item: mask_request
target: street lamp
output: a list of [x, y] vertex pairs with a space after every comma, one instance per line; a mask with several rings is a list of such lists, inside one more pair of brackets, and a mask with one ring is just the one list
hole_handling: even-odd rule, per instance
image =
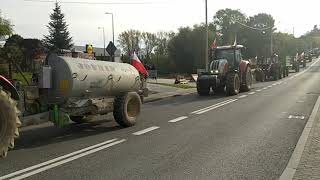
[[98, 29], [102, 29], [103, 33], [103, 37], [104, 49], [104, 56], [103, 60], [105, 60], [106, 55], [105, 54], [106, 49], [105, 44], [105, 34], [104, 27], [98, 27]]
[[107, 12], [104, 14], [108, 14], [112, 15], [112, 29], [113, 39], [112, 43], [113, 41], [113, 45], [115, 43], [114, 40], [114, 18], [113, 13]]
[[205, 32], [206, 30], [205, 35], [205, 70], [208, 71], [208, 63], [209, 65], [208, 58], [208, 20], [207, 15], [208, 17], [207, 9], [208, 11], [207, 6], [207, 0], [205, 0], [205, 27], [206, 25], [205, 30], [206, 28]]

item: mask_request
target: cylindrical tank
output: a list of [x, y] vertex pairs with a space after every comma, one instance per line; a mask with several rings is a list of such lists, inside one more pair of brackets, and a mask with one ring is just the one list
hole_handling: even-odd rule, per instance
[[62, 102], [68, 98], [94, 97], [109, 96], [116, 96], [123, 92], [138, 91], [140, 87], [140, 77], [138, 71], [134, 67], [129, 64], [94, 60], [59, 56], [52, 54], [47, 57], [48, 64], [52, 69], [52, 73], [51, 77], [52, 81], [52, 85], [48, 92], [49, 98], [51, 101]]

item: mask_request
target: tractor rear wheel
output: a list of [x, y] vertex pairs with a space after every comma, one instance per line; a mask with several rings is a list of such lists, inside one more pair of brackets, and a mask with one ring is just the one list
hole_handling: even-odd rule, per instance
[[226, 93], [228, 96], [237, 95], [239, 93], [240, 89], [240, 79], [238, 73], [228, 73], [226, 83]]
[[21, 124], [19, 117], [20, 111], [16, 108], [17, 103], [11, 98], [10, 93], [6, 93], [6, 92], [0, 89], [0, 158], [2, 157], [6, 157], [9, 147], [10, 149], [14, 148], [14, 139], [18, 137], [19, 137], [19, 133], [18, 129]]
[[118, 96], [114, 99], [114, 105], [113, 115], [116, 121], [120, 126], [125, 127], [129, 127], [135, 125], [138, 118], [140, 114], [141, 106], [142, 105], [140, 97], [136, 92], [131, 92]]
[[248, 66], [245, 73], [244, 73], [242, 86], [241, 87], [241, 91], [249, 91], [251, 90], [252, 82], [252, 74], [250, 66], [249, 68]]

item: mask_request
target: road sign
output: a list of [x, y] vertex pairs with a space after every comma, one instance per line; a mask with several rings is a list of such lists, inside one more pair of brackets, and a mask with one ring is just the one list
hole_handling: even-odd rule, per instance
[[117, 49], [113, 43], [113, 42], [110, 41], [106, 49], [106, 51], [110, 54], [108, 55], [113, 56], [115, 52]]

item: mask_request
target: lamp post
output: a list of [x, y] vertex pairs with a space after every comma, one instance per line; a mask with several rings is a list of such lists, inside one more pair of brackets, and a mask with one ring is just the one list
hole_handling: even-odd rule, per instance
[[205, 0], [205, 70], [208, 71], [208, 63], [209, 65], [208, 58], [208, 22], [207, 15], [208, 17], [207, 9], [208, 11], [207, 6], [207, 0]]
[[112, 29], [113, 39], [112, 43], [113, 41], [113, 45], [115, 43], [114, 40], [114, 18], [113, 13], [107, 12], [104, 14], [108, 14], [112, 15]]
[[102, 29], [103, 33], [103, 38], [104, 48], [104, 52], [103, 50], [104, 54], [103, 60], [105, 60], [106, 55], [105, 54], [106, 49], [105, 44], [105, 34], [104, 27], [98, 27], [98, 29]]

